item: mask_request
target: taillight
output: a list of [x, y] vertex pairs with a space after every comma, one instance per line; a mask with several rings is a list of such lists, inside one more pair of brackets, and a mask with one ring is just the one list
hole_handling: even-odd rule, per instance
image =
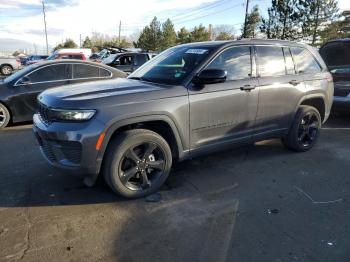
[[330, 73], [328, 76], [327, 74], [326, 80], [329, 82], [333, 82], [333, 77]]

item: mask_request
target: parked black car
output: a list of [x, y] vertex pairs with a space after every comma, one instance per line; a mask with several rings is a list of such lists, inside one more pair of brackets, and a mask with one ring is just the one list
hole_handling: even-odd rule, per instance
[[120, 70], [126, 72], [130, 73], [134, 71], [152, 58], [156, 56], [156, 54], [154, 53], [149, 53], [129, 52], [125, 52], [121, 53], [111, 54], [107, 58], [102, 61], [102, 63], [110, 66]]
[[154, 192], [165, 182], [171, 169], [172, 163], [232, 146], [272, 138], [281, 138], [287, 148], [301, 152], [309, 150], [315, 145], [322, 125], [328, 118], [332, 103], [333, 93], [332, 77], [318, 52], [306, 45], [285, 41], [251, 40], [239, 40], [185, 44], [166, 50], [141, 67], [127, 78], [79, 85], [72, 88], [55, 88], [44, 92], [37, 97], [40, 104], [38, 113], [34, 115], [34, 123], [33, 128], [44, 156], [52, 165], [65, 169], [74, 170], [83, 174], [87, 185], [92, 185], [101, 171], [110, 187], [117, 193], [126, 197], [140, 197]]
[[350, 38], [346, 39], [341, 39], [329, 41], [320, 48], [320, 53], [328, 67], [330, 71], [333, 76], [334, 85], [335, 89], [334, 94], [333, 111], [340, 112], [350, 112]]
[[31, 65], [0, 81], [0, 129], [6, 127], [9, 122], [16, 123], [18, 122], [31, 121], [34, 113], [37, 109], [37, 95], [41, 92], [49, 88], [70, 84], [92, 81], [104, 80], [114, 78], [127, 76], [124, 72], [115, 69], [107, 66], [91, 62], [85, 62], [73, 60], [56, 60], [54, 61], [47, 61], [41, 62]]

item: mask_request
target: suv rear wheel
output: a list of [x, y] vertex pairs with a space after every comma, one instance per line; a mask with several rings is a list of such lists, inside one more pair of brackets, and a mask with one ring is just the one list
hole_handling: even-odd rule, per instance
[[0, 102], [0, 129], [5, 128], [8, 124], [10, 120], [10, 114], [6, 107], [2, 104]]
[[108, 185], [118, 194], [128, 198], [136, 198], [151, 194], [159, 189], [168, 177], [172, 163], [172, 156], [170, 147], [163, 137], [152, 131], [143, 129], [136, 129], [123, 132], [114, 139], [109, 146], [107, 151], [103, 169], [104, 177]]
[[322, 120], [320, 115], [317, 109], [311, 106], [301, 106], [298, 111], [296, 115], [292, 126], [287, 136], [282, 139], [283, 144], [289, 149], [299, 152], [303, 152], [307, 151], [313, 147], [316, 142], [318, 138], [321, 127]]

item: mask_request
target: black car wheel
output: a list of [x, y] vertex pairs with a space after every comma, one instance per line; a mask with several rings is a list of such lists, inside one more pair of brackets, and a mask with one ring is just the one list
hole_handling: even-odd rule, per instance
[[6, 107], [2, 104], [0, 104], [0, 129], [5, 128], [8, 124], [10, 120], [10, 116], [9, 112]]
[[317, 109], [313, 107], [309, 106], [302, 106], [298, 111], [292, 126], [288, 134], [282, 141], [286, 147], [292, 150], [299, 152], [303, 152], [307, 151], [313, 147], [316, 142], [318, 138], [321, 127], [322, 122], [321, 117]]
[[172, 165], [172, 156], [170, 147], [163, 137], [152, 131], [141, 129], [137, 129], [124, 132], [112, 141], [108, 148], [104, 162], [104, 168], [103, 170], [105, 179], [108, 185], [118, 194], [128, 198], [135, 198], [144, 196], [155, 192], [164, 183], [168, 176]]
[[11, 75], [13, 71], [13, 68], [11, 66], [7, 65], [3, 65], [1, 68], [1, 73], [6, 76]]

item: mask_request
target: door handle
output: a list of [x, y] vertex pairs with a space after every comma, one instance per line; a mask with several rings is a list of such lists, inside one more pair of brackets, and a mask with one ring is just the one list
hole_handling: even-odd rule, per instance
[[248, 84], [246, 85], [245, 85], [241, 87], [240, 86], [240, 90], [244, 91], [248, 91], [248, 92], [256, 88], [256, 86], [253, 86]]
[[289, 80], [289, 84], [296, 86], [296, 85], [300, 84], [300, 81], [295, 80], [291, 80], [290, 82]]

